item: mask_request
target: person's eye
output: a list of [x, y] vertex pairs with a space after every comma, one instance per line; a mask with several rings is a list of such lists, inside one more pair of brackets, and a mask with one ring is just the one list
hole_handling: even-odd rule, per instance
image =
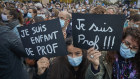
[[69, 55], [73, 53], [69, 52], [68, 52]]
[[6, 15], [8, 14], [4, 13], [2, 14]]
[[80, 52], [76, 52], [76, 55], [82, 54]]
[[125, 43], [126, 45], [130, 45], [130, 44], [127, 40]]
[[133, 48], [134, 50], [138, 50], [139, 48], [134, 46]]
[[65, 19], [62, 17], [60, 17], [60, 19]]

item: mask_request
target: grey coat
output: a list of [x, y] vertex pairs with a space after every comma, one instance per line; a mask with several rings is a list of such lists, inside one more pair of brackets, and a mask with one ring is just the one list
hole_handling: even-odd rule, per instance
[[28, 79], [28, 76], [26, 71], [23, 67], [23, 65], [21, 61], [21, 57], [25, 57], [27, 56], [25, 51], [24, 50], [23, 46], [20, 39], [16, 36], [14, 32], [10, 30], [11, 29], [7, 26], [0, 26], [0, 79]]

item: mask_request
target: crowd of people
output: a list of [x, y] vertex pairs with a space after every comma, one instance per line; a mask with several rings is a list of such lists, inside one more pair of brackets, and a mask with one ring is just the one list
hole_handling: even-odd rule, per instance
[[[54, 2], [46, 4], [30, 2], [23, 3], [21, 2], [2, 2], [1, 0], [0, 5], [0, 79], [140, 79], [140, 8], [138, 8], [136, 4], [129, 5], [120, 3], [112, 5], [106, 5], [98, 1], [93, 4], [79, 3], [81, 2], [68, 4], [64, 3]], [[72, 34], [72, 25], [71, 21], [72, 17], [72, 13], [91, 14], [110, 14], [108, 15], [116, 14], [118, 15], [123, 14], [126, 16], [126, 20], [124, 24], [123, 35], [122, 42], [120, 46], [120, 51], [99, 51], [93, 48], [86, 50], [80, 48], [74, 47], [73, 43]], [[50, 58], [43, 57], [38, 60], [33, 59], [29, 59], [24, 49], [18, 32], [17, 27], [25, 27], [32, 24], [39, 22], [51, 20], [56, 18], [59, 18], [60, 23], [64, 37], [68, 53], [69, 55]]]

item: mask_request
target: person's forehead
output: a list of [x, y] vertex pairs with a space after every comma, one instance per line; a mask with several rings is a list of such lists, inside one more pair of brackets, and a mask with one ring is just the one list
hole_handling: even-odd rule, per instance
[[66, 14], [67, 13], [63, 11], [59, 13], [61, 16], [65, 16]]
[[79, 48], [72, 46], [74, 45], [69, 45], [71, 46], [68, 46], [68, 51], [74, 53], [78, 51], [78, 52], [82, 52], [83, 51]]
[[30, 9], [27, 11], [31, 12], [34, 10]]
[[62, 13], [60, 14], [59, 15], [60, 18], [65, 18], [65, 14]]
[[130, 35], [128, 35], [124, 40], [129, 42], [130, 43], [135, 46], [138, 46], [137, 39], [134, 38]]
[[114, 12], [113, 9], [109, 9], [106, 11], [110, 12]]

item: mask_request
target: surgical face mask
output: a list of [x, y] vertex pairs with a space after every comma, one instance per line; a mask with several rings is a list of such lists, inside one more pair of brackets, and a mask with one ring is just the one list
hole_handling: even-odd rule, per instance
[[140, 14], [140, 12], [137, 13]]
[[46, 17], [44, 13], [42, 16], [45, 20]]
[[75, 66], [73, 67], [79, 66], [82, 61], [82, 56], [74, 58], [70, 57], [72, 56], [67, 56], [68, 58], [69, 63], [73, 66]]
[[76, 7], [77, 10], [79, 6], [78, 4], [74, 7]]
[[56, 9], [60, 9], [60, 7], [56, 7]]
[[134, 27], [139, 27], [139, 25], [135, 24], [134, 23]]
[[37, 16], [43, 16], [41, 14], [37, 14]]
[[27, 17], [30, 18], [32, 18], [32, 14], [31, 13], [27, 13]]
[[86, 9], [82, 9], [82, 12], [86, 11], [84, 10]]
[[134, 51], [130, 49], [124, 44], [122, 42], [120, 49], [120, 54], [123, 58], [127, 59], [130, 58], [135, 57], [136, 51]]
[[59, 19], [60, 21], [61, 28], [63, 28], [65, 23], [65, 21], [61, 19]]
[[8, 21], [8, 19], [7, 15], [1, 14], [2, 20], [4, 21]]
[[22, 14], [24, 14], [24, 10], [20, 10]]
[[52, 9], [52, 7], [51, 5], [49, 9], [48, 7], [48, 10]]
[[88, 10], [90, 7], [87, 7]]
[[78, 14], [80, 11], [81, 10], [77, 10]]
[[44, 18], [45, 20], [46, 16], [43, 14], [39, 14], [36, 16], [40, 16]]

